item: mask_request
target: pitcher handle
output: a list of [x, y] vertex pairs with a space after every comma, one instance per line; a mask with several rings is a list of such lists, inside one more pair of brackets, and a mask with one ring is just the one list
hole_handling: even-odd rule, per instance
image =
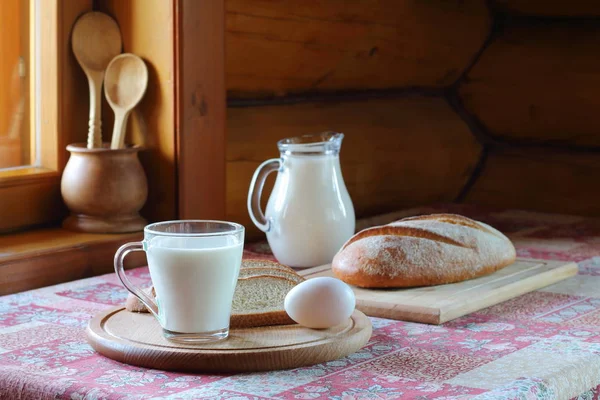
[[142, 242], [131, 242], [120, 247], [115, 254], [114, 261], [115, 272], [125, 288], [139, 299], [160, 322], [158, 305], [152, 300], [152, 298], [145, 293], [138, 287], [132, 284], [132, 283], [125, 274], [123, 262], [125, 257], [131, 252], [138, 251], [144, 251], [144, 246]]
[[278, 171], [282, 165], [282, 159], [271, 159], [262, 163], [256, 170], [251, 181], [247, 201], [247, 206], [250, 217], [254, 224], [262, 231], [267, 232], [271, 229], [271, 221], [267, 220], [260, 206], [261, 196], [265, 181], [267, 177], [271, 172]]

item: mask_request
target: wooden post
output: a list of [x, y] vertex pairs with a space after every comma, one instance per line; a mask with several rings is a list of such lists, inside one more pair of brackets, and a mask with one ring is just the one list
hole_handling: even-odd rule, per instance
[[175, 4], [176, 28], [175, 43], [176, 59], [176, 122], [175, 120], [178, 178], [178, 218], [183, 219], [199, 218], [206, 219], [223, 219], [225, 215], [225, 128], [226, 102], [225, 75], [225, 8], [223, 0], [177, 0]]

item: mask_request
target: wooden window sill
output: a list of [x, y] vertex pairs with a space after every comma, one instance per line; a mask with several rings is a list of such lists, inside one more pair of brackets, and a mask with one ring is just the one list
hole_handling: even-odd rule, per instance
[[[118, 247], [127, 242], [142, 240], [142, 232], [126, 234], [94, 234], [73, 232], [58, 228], [50, 228], [29, 231], [21, 233], [0, 236], [0, 295], [4, 295], [107, 273], [114, 271], [113, 258]], [[144, 252], [136, 252], [127, 257], [127, 267], [131, 268], [146, 264], [146, 260]]]

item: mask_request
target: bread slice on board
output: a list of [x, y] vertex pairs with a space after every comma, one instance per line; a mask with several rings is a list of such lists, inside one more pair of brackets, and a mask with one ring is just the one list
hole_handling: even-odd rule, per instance
[[230, 323], [232, 328], [242, 328], [273, 325], [283, 325], [295, 323], [287, 314], [284, 308], [284, 300], [287, 294], [297, 283], [287, 278], [274, 276], [256, 276], [252, 277], [238, 279], [232, 306], [232, 313]]
[[[242, 266], [234, 295], [232, 310], [231, 323], [231, 328], [239, 328], [289, 324], [294, 323], [285, 311], [283, 305], [286, 294], [297, 284], [305, 280], [291, 268], [271, 261], [259, 260], [243, 260]], [[145, 306], [133, 295], [129, 294], [126, 303], [126, 310], [133, 312], [148, 312]], [[154, 298], [155, 294], [153, 286], [143, 290]]]
[[449, 214], [435, 214], [431, 215], [406, 218], [390, 224], [366, 229], [358, 233], [348, 240], [334, 258], [332, 264], [332, 270], [335, 276], [347, 283], [366, 288], [384, 288], [439, 285], [467, 280], [488, 274], [513, 263], [516, 257], [515, 248], [507, 237], [489, 225], [459, 215]]

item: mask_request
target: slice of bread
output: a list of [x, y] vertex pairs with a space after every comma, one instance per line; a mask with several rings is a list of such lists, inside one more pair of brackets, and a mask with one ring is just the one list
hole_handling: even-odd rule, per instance
[[284, 308], [284, 300], [287, 294], [297, 283], [287, 278], [275, 276], [256, 276], [252, 277], [238, 279], [232, 306], [231, 325], [232, 328], [242, 328], [275, 325], [295, 324], [295, 323], [287, 314]]
[[[231, 328], [243, 328], [276, 325], [292, 324], [296, 323], [287, 315], [284, 309], [284, 300], [289, 290], [305, 279], [296, 273], [293, 269], [278, 263], [266, 260], [243, 260], [232, 305]], [[126, 302], [126, 310], [133, 312], [148, 312], [144, 305], [130, 293]], [[155, 298], [153, 286], [143, 290]]]

